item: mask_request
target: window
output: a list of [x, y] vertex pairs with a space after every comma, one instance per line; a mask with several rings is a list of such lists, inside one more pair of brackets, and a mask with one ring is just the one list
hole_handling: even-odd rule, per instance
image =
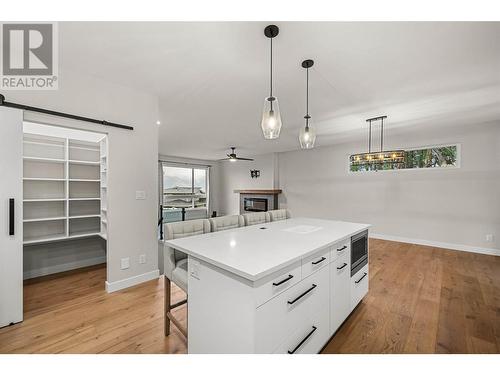
[[374, 171], [385, 170], [410, 169], [437, 168], [442, 168], [459, 167], [459, 145], [456, 144], [452, 145], [436, 146], [411, 149], [405, 150], [404, 163], [399, 163], [383, 162], [379, 163], [375, 162], [360, 164], [353, 163], [350, 157], [350, 172]]
[[171, 222], [189, 220], [208, 217], [208, 167], [184, 167], [162, 164], [163, 182], [163, 192], [161, 202], [163, 206], [163, 222]]

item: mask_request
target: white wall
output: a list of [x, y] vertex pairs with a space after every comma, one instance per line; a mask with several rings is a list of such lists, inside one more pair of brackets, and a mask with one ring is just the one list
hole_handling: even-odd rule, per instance
[[[111, 290], [154, 277], [158, 273], [156, 228], [157, 208], [157, 171], [158, 149], [158, 102], [156, 97], [130, 88], [105, 82], [90, 76], [85, 76], [69, 71], [60, 71], [59, 90], [51, 91], [12, 91], [2, 92], [8, 101], [52, 109], [134, 126], [135, 130], [131, 131], [25, 112], [25, 119], [35, 121], [93, 131], [107, 132], [109, 141], [109, 172], [108, 186], [109, 196], [108, 229], [107, 280]], [[130, 269], [120, 270], [120, 259], [130, 257]], [[135, 190], [145, 190], [146, 200], [135, 200]], [[139, 254], [146, 254], [147, 260], [146, 264], [139, 264]]]
[[[219, 162], [219, 192], [218, 197], [219, 216], [224, 215], [239, 214], [239, 194], [233, 192], [236, 189], [271, 189], [275, 187], [275, 182], [276, 154], [265, 154], [252, 157], [255, 161], [236, 161], [238, 162], [223, 161]], [[261, 173], [259, 178], [251, 178], [250, 173], [252, 169], [260, 170]]]
[[[399, 133], [387, 131], [387, 147], [410, 147], [451, 143], [461, 143], [461, 169], [413, 170], [360, 173], [348, 173], [347, 160], [349, 154], [365, 150], [365, 141], [318, 148], [311, 150], [279, 153], [279, 183], [284, 192], [281, 198], [281, 206], [290, 208], [294, 216], [313, 216], [373, 224], [372, 233], [409, 239], [438, 242], [444, 246], [450, 244], [459, 249], [464, 247], [500, 249], [500, 123], [448, 127], [430, 126], [420, 126], [412, 131], [407, 129]], [[494, 242], [486, 242], [485, 237], [489, 233], [494, 235]]]

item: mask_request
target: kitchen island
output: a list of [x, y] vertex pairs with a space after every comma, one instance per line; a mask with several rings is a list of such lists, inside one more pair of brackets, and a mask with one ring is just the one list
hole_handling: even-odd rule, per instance
[[309, 218], [294, 218], [280, 221], [166, 241], [165, 245], [188, 254], [188, 353], [318, 353], [368, 291], [368, 247], [367, 236], [369, 225]]

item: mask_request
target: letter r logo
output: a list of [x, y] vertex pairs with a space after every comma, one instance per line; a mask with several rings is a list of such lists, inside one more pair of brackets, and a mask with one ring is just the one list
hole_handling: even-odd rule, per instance
[[40, 76], [53, 74], [53, 24], [2, 24], [2, 57], [3, 75], [27, 76]]

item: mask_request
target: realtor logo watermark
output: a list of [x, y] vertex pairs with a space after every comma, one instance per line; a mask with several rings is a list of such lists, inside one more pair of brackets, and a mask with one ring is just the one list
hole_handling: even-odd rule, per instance
[[58, 90], [58, 39], [56, 23], [1, 23], [1, 47], [0, 90]]

